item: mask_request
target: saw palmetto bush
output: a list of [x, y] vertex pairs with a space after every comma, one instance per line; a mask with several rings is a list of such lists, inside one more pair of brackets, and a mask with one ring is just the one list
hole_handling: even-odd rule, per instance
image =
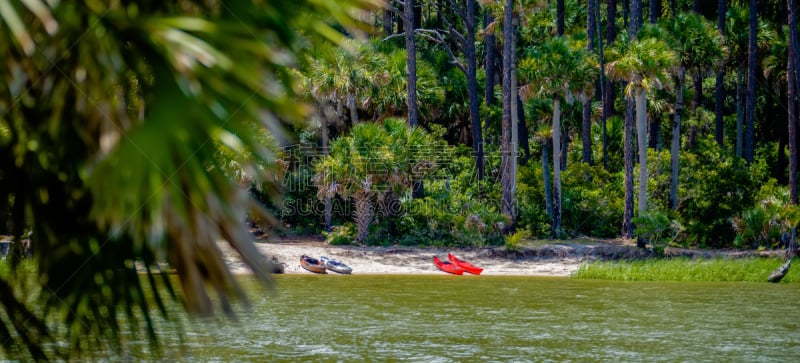
[[364, 243], [369, 234], [369, 228], [375, 220], [376, 213], [375, 206], [388, 204], [386, 198], [406, 198], [414, 179], [423, 177], [438, 165], [446, 155], [442, 151], [446, 150], [441, 130], [430, 133], [419, 127], [408, 127], [404, 120], [389, 118], [380, 123], [358, 123], [349, 134], [332, 141], [330, 154], [317, 164], [314, 182], [318, 189], [318, 198], [322, 200], [337, 195], [345, 199], [353, 198], [355, 209], [353, 217], [357, 230], [356, 242]]
[[[3, 225], [19, 240], [29, 231], [34, 267], [21, 269], [17, 251], [8, 261], [11, 271], [0, 278], [0, 343], [7, 356], [36, 360], [77, 355], [82, 351], [119, 347], [121, 325], [156, 338], [150, 311], [155, 307], [166, 313], [164, 298], [172, 294], [191, 312], [209, 314], [217, 310], [232, 311], [230, 298], [245, 295], [226, 267], [216, 241], [225, 240], [265, 282], [270, 268], [254, 247], [244, 225], [245, 213], [260, 211], [238, 182], [249, 181], [264, 186], [273, 152], [263, 144], [265, 134], [281, 137], [285, 124], [302, 119], [307, 109], [295, 101], [292, 69], [303, 57], [296, 56], [317, 42], [341, 42], [340, 24], [352, 32], [363, 25], [352, 17], [354, 8], [375, 6], [373, 0], [224, 1], [27, 1], [0, 2], [0, 184]], [[165, 260], [179, 275], [180, 289], [175, 289], [153, 269]], [[231, 176], [231, 165], [242, 173]]]

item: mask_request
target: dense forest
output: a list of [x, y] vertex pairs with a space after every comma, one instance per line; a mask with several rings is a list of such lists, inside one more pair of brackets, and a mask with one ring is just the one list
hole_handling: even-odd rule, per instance
[[284, 148], [283, 164], [285, 200], [268, 203], [291, 233], [324, 233], [335, 243], [466, 245], [502, 244], [518, 238], [623, 237], [660, 248], [669, 243], [705, 247], [777, 247], [798, 222], [797, 197], [797, 28], [794, 1], [500, 1], [404, 0], [361, 16], [376, 28], [368, 37], [350, 39], [347, 47], [318, 48], [307, 54], [307, 67], [297, 69], [303, 89], [314, 109], [310, 125], [299, 130], [299, 143]]

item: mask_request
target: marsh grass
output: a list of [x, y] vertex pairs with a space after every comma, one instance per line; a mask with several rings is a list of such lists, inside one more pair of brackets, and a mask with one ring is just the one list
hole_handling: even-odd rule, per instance
[[[681, 281], [714, 282], [734, 281], [741, 282], [766, 282], [769, 274], [784, 263], [780, 258], [731, 258], [719, 257], [708, 259], [674, 258], [659, 258], [638, 260], [604, 261], [585, 262], [572, 277], [580, 279], [595, 279], [625, 281]], [[790, 283], [800, 282], [800, 259], [795, 259], [790, 270], [781, 282]]]

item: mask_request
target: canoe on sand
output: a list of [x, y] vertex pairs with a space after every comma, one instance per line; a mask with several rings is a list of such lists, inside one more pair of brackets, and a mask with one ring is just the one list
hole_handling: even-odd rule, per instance
[[327, 269], [328, 270], [342, 274], [351, 274], [352, 268], [343, 263], [339, 261], [322, 256], [320, 259]]
[[472, 274], [476, 275], [480, 275], [483, 270], [483, 268], [478, 267], [468, 262], [459, 259], [451, 253], [448, 253], [448, 257], [449, 261], [453, 263], [465, 271]]
[[433, 256], [433, 261], [436, 267], [445, 272], [458, 275], [463, 275], [464, 270], [459, 267], [455, 264], [448, 261], [444, 261], [440, 260], [437, 256]]
[[321, 261], [317, 259], [310, 257], [306, 255], [302, 255], [300, 258], [300, 263], [303, 268], [311, 272], [321, 274], [327, 274], [325, 264]]

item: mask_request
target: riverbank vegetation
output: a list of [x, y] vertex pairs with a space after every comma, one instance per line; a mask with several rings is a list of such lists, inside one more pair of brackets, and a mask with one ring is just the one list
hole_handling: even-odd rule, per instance
[[[768, 275], [784, 263], [783, 259], [754, 257], [740, 258], [721, 257], [711, 258], [693, 258], [680, 257], [676, 258], [657, 258], [633, 260], [603, 261], [585, 262], [572, 277], [580, 279], [594, 279], [624, 281], [666, 281], [689, 282], [765, 282]], [[790, 269], [781, 281], [790, 283], [795, 282], [800, 282], [800, 269]]]

